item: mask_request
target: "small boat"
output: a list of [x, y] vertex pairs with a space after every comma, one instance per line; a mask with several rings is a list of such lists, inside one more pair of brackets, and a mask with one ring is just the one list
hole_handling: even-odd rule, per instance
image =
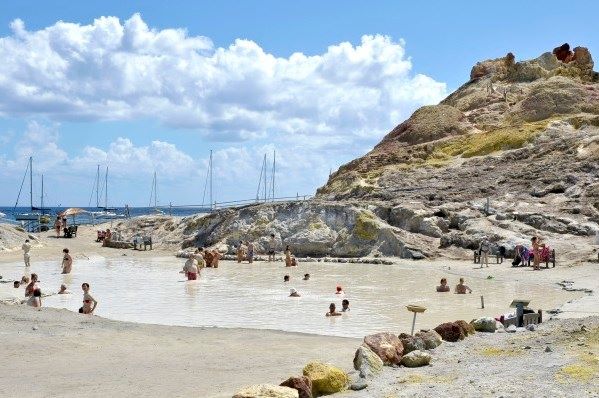
[[3, 218], [7, 215], [5, 213], [0, 212], [0, 218]]
[[[104, 199], [104, 206], [100, 206], [100, 188], [101, 190], [100, 181], [100, 165], [98, 165], [97, 170], [96, 177], [94, 183], [94, 187], [92, 190], [92, 198], [95, 191], [96, 199], [96, 207], [99, 211], [93, 211], [88, 213], [95, 219], [109, 219], [124, 218], [126, 215], [116, 213], [117, 208], [108, 207], [108, 165], [106, 168], [103, 187]], [[91, 203], [91, 196], [90, 198], [90, 205]]]
[[150, 197], [150, 202], [148, 207], [152, 207], [152, 196], [154, 200], [152, 213], [156, 215], [163, 215], [166, 213], [157, 207], [157, 181], [156, 172], [154, 172], [154, 173], [151, 192]]
[[33, 204], [33, 174], [32, 170], [33, 166], [33, 158], [29, 156], [29, 162], [26, 170], [23, 179], [15, 205], [16, 210], [20, 197], [24, 182], [28, 172], [29, 172], [30, 192], [30, 205], [31, 213], [19, 213], [15, 214], [15, 220], [20, 221], [37, 221], [40, 223], [46, 223], [49, 222], [49, 217], [46, 213], [50, 211], [50, 209], [44, 207], [44, 185], [43, 174], [41, 177], [41, 206], [36, 208]]

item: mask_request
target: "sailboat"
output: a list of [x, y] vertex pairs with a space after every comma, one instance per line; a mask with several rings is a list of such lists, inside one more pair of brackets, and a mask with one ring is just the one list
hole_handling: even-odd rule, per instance
[[155, 214], [161, 215], [165, 213], [157, 207], [157, 182], [156, 171], [154, 171], [152, 186], [150, 197], [150, 201], [148, 207], [152, 207], [152, 196], [154, 199], [153, 205], [154, 204], [152, 212]]
[[96, 208], [100, 210], [90, 213], [96, 218], [121, 218], [125, 216], [121, 214], [117, 214], [115, 211], [118, 209], [108, 207], [108, 165], [106, 168], [104, 179], [104, 184], [103, 188], [104, 192], [104, 206], [100, 206], [100, 165], [98, 165], [97, 170], [95, 182], [96, 204]]
[[46, 214], [50, 209], [44, 207], [44, 193], [43, 176], [42, 174], [41, 187], [41, 200], [40, 207], [35, 207], [33, 204], [33, 158], [29, 156], [29, 161], [22, 182], [14, 208], [16, 209], [18, 205], [23, 186], [28, 173], [29, 171], [30, 195], [30, 208], [31, 212], [14, 214], [17, 221], [43, 221], [48, 222], [50, 217]]

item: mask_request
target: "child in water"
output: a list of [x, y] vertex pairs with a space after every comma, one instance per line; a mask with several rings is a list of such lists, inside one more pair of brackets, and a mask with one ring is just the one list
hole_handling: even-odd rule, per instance
[[328, 312], [324, 315], [327, 317], [337, 316], [341, 316], [342, 314], [336, 311], [336, 305], [333, 303], [331, 303], [329, 307], [329, 312]]

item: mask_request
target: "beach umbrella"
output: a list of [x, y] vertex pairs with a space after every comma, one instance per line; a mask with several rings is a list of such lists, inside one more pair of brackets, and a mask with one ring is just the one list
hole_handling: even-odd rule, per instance
[[58, 214], [58, 215], [62, 217], [72, 216], [73, 220], [73, 224], [75, 224], [75, 216], [79, 214], [84, 214], [89, 212], [85, 210], [80, 208], [69, 208]]

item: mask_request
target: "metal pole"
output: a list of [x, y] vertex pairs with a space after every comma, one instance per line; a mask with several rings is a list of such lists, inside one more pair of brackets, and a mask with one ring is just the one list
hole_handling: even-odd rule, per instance
[[[108, 190], [107, 183], [108, 170], [108, 166], [106, 167], [105, 180], [105, 211], [108, 208], [107, 203], [107, 194]], [[111, 222], [111, 228], [112, 226], [112, 220]]]
[[33, 191], [32, 172], [32, 158], [31, 155], [29, 159], [30, 171], [30, 206], [32, 210], [33, 208]]
[[415, 327], [416, 317], [417, 313], [415, 312], [414, 311], [412, 326], [411, 333], [412, 337], [414, 335], [414, 331]]
[[210, 150], [209, 173], [210, 195], [210, 202], [212, 207], [213, 201], [213, 169], [212, 171], [213, 166], [212, 161], [213, 163], [213, 152], [214, 151]]
[[42, 173], [41, 178], [41, 191], [40, 204], [42, 215], [44, 211], [44, 177]]
[[272, 201], [274, 201], [275, 197], [275, 182], [276, 164], [276, 150], [273, 150], [273, 162], [272, 181]]

